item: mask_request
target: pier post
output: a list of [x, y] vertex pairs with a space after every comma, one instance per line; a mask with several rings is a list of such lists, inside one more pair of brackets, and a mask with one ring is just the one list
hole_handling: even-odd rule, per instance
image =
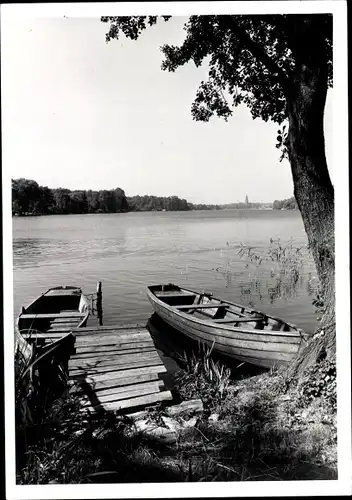
[[97, 284], [97, 315], [99, 326], [102, 326], [103, 324], [103, 318], [102, 299], [102, 282], [99, 281]]

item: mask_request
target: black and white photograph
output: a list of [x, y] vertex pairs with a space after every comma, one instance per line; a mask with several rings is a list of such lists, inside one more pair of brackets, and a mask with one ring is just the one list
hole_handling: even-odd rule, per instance
[[347, 3], [339, 1], [7, 4], [1, 6], [2, 201], [3, 205], [6, 498], [135, 498], [345, 495], [351, 492], [351, 404], [347, 54]]

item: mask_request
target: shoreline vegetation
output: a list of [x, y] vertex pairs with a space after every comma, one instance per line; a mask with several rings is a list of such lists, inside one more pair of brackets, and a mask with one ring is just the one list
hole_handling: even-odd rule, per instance
[[119, 188], [98, 191], [90, 190], [71, 190], [63, 188], [50, 189], [46, 186], [41, 186], [34, 180], [21, 178], [12, 180], [12, 216], [27, 216], [65, 214], [115, 213], [154, 211], [177, 211], [210, 210], [243, 209], [268, 210], [274, 209], [283, 210], [294, 210], [298, 208], [294, 197], [283, 200], [276, 200], [272, 203], [259, 203], [248, 202], [247, 196], [245, 202], [233, 203], [219, 205], [213, 204], [195, 204], [176, 196], [162, 197], [150, 195], [138, 195], [130, 197], [126, 195], [123, 189]]
[[[62, 395], [65, 386], [67, 349], [63, 350], [53, 364], [49, 359], [39, 368], [38, 377], [29, 384], [25, 365], [16, 374], [16, 484], [62, 484], [226, 481], [320, 480], [337, 478], [336, 433], [336, 364], [325, 360], [303, 373], [299, 380], [288, 377], [283, 370], [272, 370], [253, 373], [242, 366], [229, 368], [213, 357], [210, 348], [201, 348], [178, 359], [180, 368], [173, 378], [172, 390], [179, 407], [186, 410], [178, 414], [175, 406], [157, 406], [132, 415], [118, 415], [113, 412], [87, 413], [75, 393]], [[40, 381], [45, 374], [58, 383], [41, 386]]]

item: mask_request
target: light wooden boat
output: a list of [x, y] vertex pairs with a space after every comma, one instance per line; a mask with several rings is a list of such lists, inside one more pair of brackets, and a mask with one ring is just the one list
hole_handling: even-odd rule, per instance
[[200, 293], [173, 285], [156, 285], [147, 287], [147, 294], [154, 310], [164, 321], [177, 330], [197, 341], [207, 344], [220, 353], [251, 364], [268, 368], [289, 363], [296, 356], [302, 345], [306, 343], [307, 335], [299, 328], [280, 319], [250, 308], [224, 300], [217, 299], [210, 294]]
[[63, 286], [50, 289], [41, 295], [29, 305], [23, 308], [17, 319], [17, 328], [21, 335], [29, 336], [28, 334], [39, 332], [58, 332], [85, 326], [90, 312], [88, 300], [80, 288], [72, 286]]

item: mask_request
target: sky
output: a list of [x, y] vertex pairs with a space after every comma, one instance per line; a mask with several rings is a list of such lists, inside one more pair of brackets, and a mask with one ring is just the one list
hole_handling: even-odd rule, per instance
[[[207, 123], [193, 121], [190, 109], [199, 84], [208, 75], [206, 66], [197, 69], [192, 62], [172, 73], [161, 71], [162, 54], [159, 48], [165, 43], [178, 45], [183, 41], [185, 17], [175, 17], [166, 23], [162, 21], [145, 31], [136, 42], [122, 37], [107, 44], [104, 38], [109, 26], [96, 17], [61, 17], [16, 18], [13, 25], [9, 22], [3, 28], [2, 38], [3, 92], [3, 129], [6, 133], [5, 149], [12, 178], [26, 177], [51, 188], [62, 187], [73, 189], [124, 189], [127, 196], [150, 194], [161, 196], [176, 195], [194, 203], [227, 203], [244, 201], [247, 194], [250, 201], [267, 202], [291, 197], [293, 193], [292, 178], [288, 161], [279, 162], [280, 151], [275, 148], [278, 125], [253, 119], [245, 105], [237, 107], [228, 122], [215, 117]], [[329, 91], [326, 109], [325, 125], [327, 157], [330, 173], [333, 179], [331, 160], [332, 128], [332, 91]]]

